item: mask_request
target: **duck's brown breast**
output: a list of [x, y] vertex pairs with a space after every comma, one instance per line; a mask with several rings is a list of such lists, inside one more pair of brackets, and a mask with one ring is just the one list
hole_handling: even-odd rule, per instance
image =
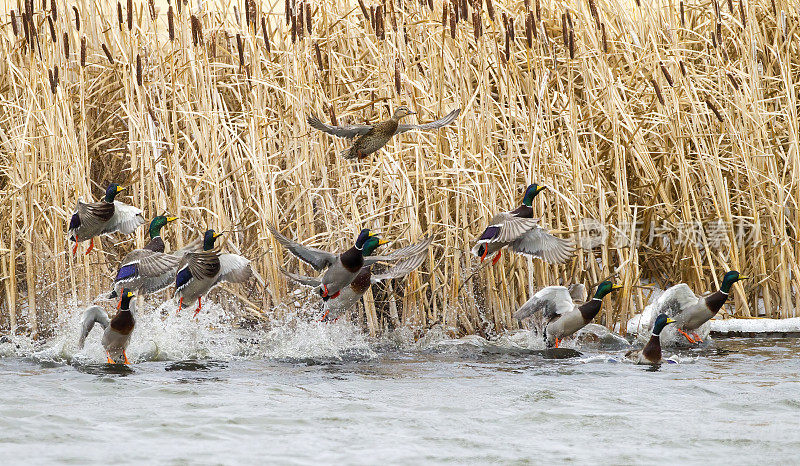
[[117, 313], [110, 321], [110, 327], [114, 330], [121, 334], [126, 335], [130, 334], [133, 330], [135, 325], [135, 321], [131, 312], [127, 310], [122, 310]]

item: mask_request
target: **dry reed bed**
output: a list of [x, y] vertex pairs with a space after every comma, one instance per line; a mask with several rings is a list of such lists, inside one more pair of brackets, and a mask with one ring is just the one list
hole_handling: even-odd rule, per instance
[[[103, 239], [99, 252], [73, 259], [67, 252], [66, 221], [77, 198], [97, 198], [112, 180], [130, 186], [128, 201], [143, 208], [149, 217], [168, 210], [183, 220], [164, 235], [174, 248], [187, 243], [207, 226], [231, 230], [227, 244], [252, 258], [260, 277], [245, 288], [229, 287], [242, 301], [240, 314], [265, 318], [284, 312], [288, 288], [278, 266], [298, 267], [266, 232], [268, 221], [317, 246], [344, 248], [363, 225], [404, 242], [430, 232], [436, 239], [430, 258], [420, 271], [391, 287], [401, 298], [383, 288], [368, 296], [358, 318], [372, 334], [399, 324], [422, 330], [438, 323], [456, 333], [490, 334], [514, 326], [510, 314], [537, 286], [580, 281], [591, 285], [610, 275], [627, 286], [653, 281], [663, 288], [683, 280], [698, 291], [714, 288], [725, 269], [734, 268], [757, 278], [735, 288], [736, 315], [754, 316], [760, 298], [768, 317], [797, 316], [794, 289], [798, 289], [800, 164], [798, 152], [798, 9], [783, 0], [666, 1], [616, 2], [601, 0], [562, 2], [542, 0], [289, 2], [247, 1], [221, 6], [106, 1], [44, 2], [10, 1], [2, 16], [0, 78], [0, 328], [44, 335], [69, 298], [84, 304], [108, 288], [116, 262], [126, 250], [144, 244], [144, 229], [134, 238]], [[580, 219], [591, 218], [632, 238], [627, 225], [640, 222], [644, 243], [627, 245], [614, 234], [581, 250], [575, 260], [562, 268], [508, 256], [458, 289], [477, 264], [467, 251], [492, 211], [516, 207], [525, 185], [532, 180], [552, 186], [533, 206], [554, 229], [586, 235]], [[438, 132], [402, 135], [368, 161], [352, 163], [337, 156], [346, 143], [312, 131], [304, 119], [311, 111], [340, 123], [380, 120], [402, 101], [417, 111], [420, 120], [431, 120], [454, 108], [464, 108], [456, 125]], [[630, 286], [607, 304], [599, 320], [608, 326], [627, 319], [647, 301], [649, 290]], [[753, 225], [753, 235], [738, 243], [735, 228], [704, 244], [678, 241], [697, 220], [707, 232], [715, 225]]]

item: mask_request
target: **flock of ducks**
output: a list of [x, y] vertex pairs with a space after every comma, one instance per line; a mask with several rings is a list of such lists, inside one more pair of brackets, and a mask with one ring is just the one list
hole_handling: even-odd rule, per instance
[[[250, 261], [238, 254], [222, 253], [215, 241], [222, 235], [209, 228], [201, 238], [174, 252], [166, 253], [160, 230], [178, 218], [160, 215], [151, 220], [148, 231], [150, 239], [145, 248], [132, 251], [123, 258], [114, 278], [110, 299], [119, 298], [116, 314], [111, 319], [99, 305], [85, 310], [79, 342], [80, 348], [96, 323], [104, 329], [102, 343], [110, 364], [128, 363], [126, 349], [135, 326], [135, 295], [156, 293], [174, 283], [178, 309], [196, 306], [195, 317], [202, 307], [201, 300], [213, 287], [222, 282], [243, 283], [252, 275]], [[323, 303], [322, 321], [335, 321], [357, 303], [373, 283], [403, 277], [420, 266], [427, 256], [433, 238], [425, 237], [409, 246], [376, 256], [376, 250], [386, 242], [368, 229], [362, 229], [349, 250], [339, 253], [308, 247], [286, 237], [276, 227], [269, 225], [270, 231], [280, 245], [321, 274], [315, 278], [282, 270], [287, 277], [300, 284], [316, 288]], [[471, 252], [483, 262], [490, 256], [492, 265], [498, 261], [504, 248], [515, 253], [538, 258], [551, 264], [562, 264], [574, 255], [575, 247], [572, 241], [554, 236], [533, 215], [532, 201], [547, 187], [533, 183], [527, 187], [520, 205], [516, 209], [495, 214], [476, 242]], [[593, 297], [587, 301], [584, 286], [549, 286], [534, 294], [514, 315], [518, 320], [532, 322], [541, 310], [541, 318], [535, 324], [549, 347], [558, 347], [563, 339], [571, 336], [590, 323], [600, 311], [603, 297], [623, 287], [608, 280], [597, 285]], [[651, 338], [642, 349], [626, 354], [634, 363], [659, 364], [662, 360], [659, 336], [666, 326], [672, 324], [692, 345], [701, 341], [694, 331], [714, 316], [726, 301], [732, 284], [745, 277], [732, 270], [725, 274], [721, 287], [716, 293], [699, 298], [683, 283], [664, 292], [658, 304], [662, 311], [650, 324]], [[79, 242], [90, 241], [87, 253], [93, 249], [95, 236], [112, 233], [130, 234], [146, 222], [140, 209], [116, 200], [117, 194], [124, 189], [112, 182], [101, 201], [89, 203], [79, 201], [69, 224], [69, 238], [76, 243], [71, 251], [76, 254]], [[307, 121], [313, 128], [337, 137], [354, 139], [351, 146], [340, 154], [347, 159], [362, 159], [379, 150], [394, 136], [412, 130], [435, 130], [453, 122], [461, 112], [458, 108], [435, 122], [417, 125], [400, 124], [401, 118], [415, 114], [404, 105], [396, 109], [388, 120], [372, 125], [330, 126], [311, 114]], [[378, 262], [395, 264], [379, 273], [373, 273], [372, 266]]]

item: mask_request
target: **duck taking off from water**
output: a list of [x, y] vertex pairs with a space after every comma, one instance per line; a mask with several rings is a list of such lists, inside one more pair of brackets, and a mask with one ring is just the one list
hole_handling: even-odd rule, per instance
[[654, 313], [665, 313], [675, 320], [675, 328], [690, 344], [701, 343], [702, 339], [696, 332], [701, 326], [713, 318], [726, 302], [733, 284], [740, 280], [750, 278], [732, 270], [724, 274], [719, 290], [706, 296], [698, 298], [686, 284], [679, 284], [667, 289], [655, 304]]
[[499, 260], [503, 248], [507, 246], [514, 252], [539, 258], [551, 264], [559, 264], [565, 262], [574, 252], [574, 245], [570, 241], [555, 237], [539, 225], [539, 219], [533, 217], [533, 211], [531, 207], [534, 197], [547, 187], [532, 183], [526, 190], [520, 206], [512, 211], [499, 213], [490, 220], [489, 225], [483, 232], [471, 252], [483, 261], [487, 256], [495, 254], [492, 260], [493, 265]]
[[[274, 226], [270, 225], [268, 227], [278, 242], [296, 256], [318, 271], [326, 270], [319, 280], [319, 292], [323, 300], [337, 298], [342, 290], [350, 284], [364, 265], [370, 265], [381, 260], [388, 260], [391, 258], [376, 256], [365, 258], [364, 247], [369, 239], [376, 236], [367, 229], [363, 229], [358, 236], [353, 247], [342, 253], [338, 254], [304, 246], [283, 236]], [[386, 243], [379, 240], [378, 245]]]
[[94, 247], [93, 241], [95, 236], [116, 232], [124, 234], [131, 234], [141, 225], [145, 223], [141, 210], [137, 208], [115, 200], [117, 194], [124, 188], [113, 182], [107, 189], [104, 198], [98, 202], [86, 203], [79, 201], [69, 223], [69, 239], [75, 242], [72, 253], [76, 254], [79, 242], [90, 240], [90, 245], [86, 252], [87, 255]]
[[204, 234], [202, 251], [187, 251], [178, 266], [175, 295], [179, 300], [178, 311], [183, 308], [193, 306], [196, 300], [197, 306], [194, 313], [194, 317], [201, 311], [201, 298], [219, 283], [225, 281], [235, 283], [246, 282], [250, 277], [252, 272], [249, 260], [237, 254], [221, 253], [215, 247], [215, 240], [223, 234], [217, 234], [213, 229], [209, 229]]
[[[427, 251], [432, 241], [431, 237], [426, 237], [420, 242], [393, 252], [392, 254], [411, 255], [394, 266], [379, 274], [372, 274], [372, 265], [366, 265], [360, 269], [353, 281], [343, 289], [337, 297], [324, 300], [322, 321], [335, 321], [356, 304], [363, 296], [372, 284], [387, 280], [404, 277], [421, 265], [427, 256]], [[320, 279], [291, 273], [282, 269], [283, 273], [296, 282], [309, 286], [320, 287]], [[370, 237], [364, 245], [364, 256], [371, 256], [381, 242], [375, 237]]]
[[177, 217], [159, 216], [153, 218], [149, 227], [150, 240], [144, 248], [131, 251], [122, 260], [114, 280], [113, 290], [109, 298], [115, 298], [123, 287], [146, 294], [153, 293], [165, 288], [171, 284], [176, 272], [177, 268], [185, 249], [172, 254], [164, 254], [165, 244], [161, 236], [161, 229], [169, 223], [175, 221]]
[[78, 346], [82, 350], [86, 338], [96, 323], [104, 329], [102, 344], [107, 354], [107, 364], [130, 364], [126, 354], [131, 334], [134, 329], [136, 321], [134, 310], [135, 303], [132, 299], [135, 295], [130, 289], [124, 289], [117, 307], [118, 311], [114, 317], [110, 319], [102, 308], [98, 306], [91, 306], [85, 311]]
[[405, 106], [401, 106], [395, 109], [390, 119], [381, 122], [374, 125], [358, 125], [336, 126], [327, 125], [314, 115], [309, 116], [307, 120], [312, 127], [337, 137], [351, 139], [356, 138], [351, 147], [345, 150], [341, 154], [345, 159], [362, 159], [379, 150], [390, 140], [392, 136], [413, 130], [434, 130], [447, 125], [454, 121], [460, 113], [460, 108], [453, 111], [441, 119], [429, 123], [416, 125], [410, 124], [398, 124], [402, 118], [416, 113]]
[[666, 325], [676, 322], [665, 314], [660, 314], [656, 319], [653, 328], [651, 337], [647, 344], [640, 350], [633, 350], [628, 352], [625, 356], [637, 364], [659, 364], [663, 362], [660, 338], [660, 334]]
[[568, 288], [561, 286], [552, 286], [542, 289], [526, 302], [520, 308], [513, 316], [520, 321], [531, 316], [539, 311], [543, 311], [544, 325], [543, 335], [549, 347], [559, 347], [561, 340], [573, 334], [591, 322], [601, 309], [602, 299], [608, 294], [623, 287], [608, 281], [598, 284], [594, 297], [580, 306], [573, 304], [573, 299]]

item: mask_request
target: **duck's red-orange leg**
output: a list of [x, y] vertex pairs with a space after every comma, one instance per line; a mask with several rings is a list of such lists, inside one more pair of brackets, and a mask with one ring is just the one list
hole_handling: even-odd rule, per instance
[[561, 341], [561, 339], [556, 338], [555, 341], [555, 348], [559, 348]]
[[107, 363], [110, 364], [115, 364], [115, 362], [111, 357], [107, 350]]
[[183, 300], [185, 298], [181, 297], [179, 300], [179, 305], [176, 311], [176, 315], [179, 315], [179, 313], [182, 308]]
[[127, 357], [126, 352], [127, 351], [123, 350], [124, 362], [124, 364], [129, 365], [130, 363]]
[[684, 331], [680, 329], [678, 329], [678, 332], [682, 334], [686, 339], [688, 341], [693, 344], [696, 343], [697, 343], [689, 334]]
[[325, 321], [325, 319], [327, 316], [329, 312], [329, 310], [326, 310], [322, 317], [321, 317], [320, 321], [323, 322]]
[[195, 311], [193, 317], [195, 317], [196, 318], [202, 307], [201, 300], [201, 298], [198, 298], [198, 306]]
[[92, 251], [94, 246], [94, 242], [93, 237], [90, 239], [90, 243], [89, 247], [85, 253], [85, 255], [87, 255]]
[[77, 252], [78, 246], [78, 242], [79, 241], [75, 240], [75, 244], [72, 249], [72, 253], [74, 257], [75, 256]]
[[499, 260], [501, 256], [501, 251], [498, 251], [498, 252], [495, 256], [492, 261], [492, 265], [495, 265]]

